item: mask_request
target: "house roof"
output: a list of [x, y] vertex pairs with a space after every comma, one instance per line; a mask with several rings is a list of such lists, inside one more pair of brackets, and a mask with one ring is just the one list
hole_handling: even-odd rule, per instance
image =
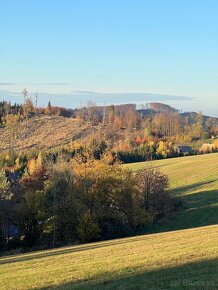
[[192, 147], [191, 146], [181, 145], [179, 146], [177, 146], [181, 152], [188, 152], [192, 151]]

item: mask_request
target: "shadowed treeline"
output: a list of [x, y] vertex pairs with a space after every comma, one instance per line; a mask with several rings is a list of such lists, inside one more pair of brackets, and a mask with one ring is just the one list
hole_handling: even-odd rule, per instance
[[146, 236], [143, 237], [139, 236], [141, 237], [136, 237], [125, 239], [117, 239], [106, 241], [81, 245], [81, 246], [68, 247], [62, 248], [59, 250], [46, 250], [42, 252], [36, 252], [29, 254], [25, 254], [21, 256], [4, 257], [0, 258], [0, 265], [19, 262], [28, 261], [55, 256], [64, 254], [68, 254], [76, 252], [82, 252], [82, 251], [98, 249], [107, 247], [120, 245], [135, 242], [139, 239], [148, 241], [146, 240], [152, 239], [152, 237]]
[[[163, 219], [154, 226], [147, 229], [144, 233], [154, 233], [187, 229], [205, 226], [218, 224], [218, 213], [217, 215], [218, 210], [217, 205], [218, 207], [218, 190], [210, 190], [208, 191], [200, 191], [193, 194], [187, 194], [182, 197], [183, 203], [183, 209], [176, 213], [172, 216]], [[189, 187], [191, 190], [191, 186], [185, 186], [185, 191], [186, 189], [188, 193]], [[177, 193], [179, 190], [183, 191], [183, 187], [179, 189], [176, 189]], [[198, 188], [194, 184], [192, 188]]]
[[[177, 187], [173, 189], [172, 190], [172, 194], [175, 195], [181, 195], [181, 192], [183, 196], [184, 195], [189, 192], [197, 191], [198, 193], [199, 188], [203, 187], [204, 186], [208, 186], [208, 185], [212, 186], [218, 181], [215, 179], [212, 180], [207, 181], [201, 181], [194, 183]], [[205, 200], [207, 199], [205, 196]]]

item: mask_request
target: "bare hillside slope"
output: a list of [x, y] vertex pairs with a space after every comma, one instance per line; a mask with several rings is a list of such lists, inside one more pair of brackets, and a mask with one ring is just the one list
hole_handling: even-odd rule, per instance
[[[129, 130], [121, 130], [112, 128], [111, 127], [109, 131], [107, 126], [100, 124], [97, 126], [93, 126], [92, 124], [83, 122], [79, 119], [75, 118], [66, 118], [58, 116], [39, 116], [20, 123], [16, 131], [16, 137], [12, 147], [16, 150], [24, 150], [35, 147], [39, 148], [54, 147], [70, 143], [71, 141], [80, 140], [84, 140], [88, 141], [92, 138], [115, 141], [117, 140], [121, 140], [129, 133]], [[1, 127], [0, 130], [0, 150], [2, 151], [6, 150], [10, 148], [10, 129]]]

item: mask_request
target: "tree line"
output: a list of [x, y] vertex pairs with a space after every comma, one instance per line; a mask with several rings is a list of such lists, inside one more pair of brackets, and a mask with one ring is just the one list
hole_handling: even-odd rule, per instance
[[136, 174], [126, 169], [108, 153], [104, 154], [100, 160], [95, 159], [88, 154], [79, 154], [73, 159], [67, 162], [60, 157], [54, 161], [44, 162], [40, 154], [30, 162], [23, 174], [15, 178], [3, 170], [0, 171], [0, 208], [1, 250], [8, 250], [19, 247], [26, 248], [38, 247], [44, 248], [57, 246], [72, 243], [85, 242], [119, 237], [135, 233], [139, 229], [151, 224], [158, 219], [170, 213], [180, 206], [180, 201], [171, 198], [168, 188], [168, 178], [158, 170], [150, 166]]

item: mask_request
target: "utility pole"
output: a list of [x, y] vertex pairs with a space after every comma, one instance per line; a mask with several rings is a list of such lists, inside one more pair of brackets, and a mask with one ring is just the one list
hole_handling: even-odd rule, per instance
[[38, 93], [36, 93], [35, 98], [35, 109], [37, 109], [38, 105]]

